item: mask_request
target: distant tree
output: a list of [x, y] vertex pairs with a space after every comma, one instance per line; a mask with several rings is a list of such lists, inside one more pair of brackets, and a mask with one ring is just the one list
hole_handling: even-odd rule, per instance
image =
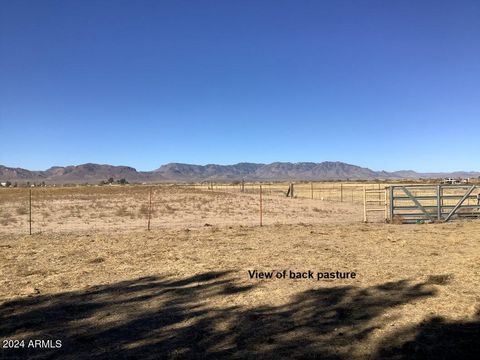
[[120, 184], [123, 185], [128, 184], [127, 180], [124, 178], [121, 179], [116, 182]]
[[6, 181], [6, 187], [10, 187], [11, 186], [11, 182], [10, 181]]
[[114, 183], [114, 181], [113, 177], [111, 177], [108, 179], [108, 183], [110, 184]]

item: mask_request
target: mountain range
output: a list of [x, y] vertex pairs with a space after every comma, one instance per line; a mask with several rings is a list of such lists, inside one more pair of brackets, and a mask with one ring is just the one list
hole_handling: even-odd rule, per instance
[[233, 165], [218, 165], [214, 164], [202, 165], [197, 165], [177, 163], [169, 163], [153, 171], [142, 172], [127, 166], [114, 166], [89, 163], [75, 166], [53, 167], [43, 171], [33, 171], [20, 168], [13, 168], [0, 165], [0, 182], [6, 181], [22, 183], [29, 182], [44, 182], [48, 184], [87, 183], [96, 183], [111, 178], [118, 180], [123, 178], [130, 182], [182, 182], [205, 181], [238, 181], [244, 179], [248, 181], [259, 180], [271, 181], [290, 180], [365, 180], [382, 179], [387, 180], [433, 178], [451, 177], [456, 178], [465, 178], [480, 177], [480, 172], [470, 172], [462, 171], [450, 173], [420, 173], [410, 170], [405, 170], [392, 172], [376, 171], [367, 168], [340, 162], [326, 162], [321, 163], [307, 162], [294, 163], [284, 162], [275, 162], [270, 164], [240, 163]]

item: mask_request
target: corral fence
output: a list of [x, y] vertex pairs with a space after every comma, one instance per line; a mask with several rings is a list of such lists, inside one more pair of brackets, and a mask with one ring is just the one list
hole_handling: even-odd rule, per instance
[[453, 219], [464, 218], [480, 218], [480, 187], [476, 185], [394, 185], [388, 188], [388, 192], [389, 220], [396, 223], [441, 222], [447, 222]]

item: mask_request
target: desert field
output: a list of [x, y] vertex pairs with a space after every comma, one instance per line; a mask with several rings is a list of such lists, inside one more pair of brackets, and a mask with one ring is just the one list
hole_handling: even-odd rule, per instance
[[[398, 225], [379, 222], [364, 224], [362, 204], [304, 197], [294, 198], [267, 192], [263, 195], [263, 226], [259, 226], [259, 193], [163, 185], [153, 188], [151, 208], [149, 202], [150, 187], [94, 187], [33, 189], [32, 213], [33, 236], [28, 235], [28, 189], [7, 189], [0, 193], [0, 341], [35, 339], [61, 341], [61, 347], [37, 349], [1, 349], [0, 358], [76, 359], [107, 358], [145, 359], [228, 358], [275, 359], [280, 358], [363, 359], [425, 359], [470, 358], [480, 350], [480, 221], [455, 221], [450, 223]], [[151, 212], [151, 231], [146, 231], [149, 208]]]
[[[32, 232], [63, 232], [87, 230], [118, 230], [147, 229], [149, 210], [151, 213], [151, 228], [181, 228], [211, 225], [221, 226], [236, 225], [252, 226], [259, 224], [259, 185], [248, 187], [243, 194], [236, 187], [208, 189], [204, 186], [157, 185], [152, 187], [148, 186], [123, 186], [46, 188], [32, 188]], [[280, 190], [289, 188], [287, 183], [283, 187], [277, 186], [278, 191], [270, 192], [266, 185], [263, 190], [262, 204], [263, 224], [268, 224], [325, 223], [330, 222], [347, 223], [362, 219], [362, 206], [358, 203], [334, 203], [330, 200], [286, 198]], [[29, 233], [29, 189], [22, 189], [0, 189], [0, 231], [12, 233]], [[152, 202], [150, 208], [150, 189], [152, 193]]]

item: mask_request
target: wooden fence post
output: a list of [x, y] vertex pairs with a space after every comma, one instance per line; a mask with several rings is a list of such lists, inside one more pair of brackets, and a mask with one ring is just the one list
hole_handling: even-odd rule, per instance
[[341, 182], [340, 187], [340, 201], [343, 202], [343, 185]]
[[148, 219], [147, 230], [150, 231], [151, 216], [152, 208], [152, 187], [150, 187], [149, 192], [149, 200], [148, 215]]
[[32, 235], [32, 190], [30, 187], [29, 192], [29, 235]]
[[260, 226], [263, 226], [263, 206], [262, 199], [263, 201], [262, 196], [262, 185], [260, 185]]
[[364, 221], [366, 224], [367, 220], [367, 195], [366, 186], [364, 186], [363, 191], [364, 207]]
[[311, 182], [311, 199], [315, 198], [314, 197], [313, 186], [313, 182]]

